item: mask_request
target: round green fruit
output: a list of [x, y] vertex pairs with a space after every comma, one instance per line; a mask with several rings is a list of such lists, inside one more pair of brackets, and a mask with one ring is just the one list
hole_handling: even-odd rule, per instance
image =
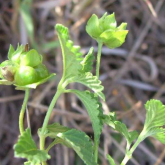
[[38, 79], [37, 72], [32, 67], [28, 66], [20, 66], [22, 67], [18, 68], [15, 74], [14, 80], [15, 78], [15, 84], [18, 85], [22, 86], [35, 83], [35, 81], [36, 83]]
[[35, 69], [37, 73], [37, 75], [39, 79], [43, 79], [49, 76], [49, 72], [47, 68], [44, 64], [40, 64], [36, 67], [35, 68]]

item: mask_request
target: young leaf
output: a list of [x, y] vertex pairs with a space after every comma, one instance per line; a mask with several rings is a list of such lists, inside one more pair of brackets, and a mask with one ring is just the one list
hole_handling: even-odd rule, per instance
[[127, 143], [127, 148], [128, 150], [130, 146], [133, 141], [138, 137], [138, 133], [135, 131], [133, 131], [129, 132], [125, 124], [119, 121], [117, 121], [116, 116], [116, 114], [114, 113], [109, 113], [109, 115], [105, 115], [104, 122], [115, 130], [122, 134], [126, 139]]
[[93, 95], [95, 94], [88, 92], [90, 91], [86, 91], [70, 90], [66, 90], [69, 92], [76, 94], [81, 101], [82, 101], [88, 112], [90, 119], [91, 120], [94, 132], [94, 137], [95, 145], [98, 145], [99, 143], [100, 133], [101, 135], [103, 125], [102, 118], [103, 114], [100, 103], [99, 104], [98, 98]]
[[82, 69], [82, 65], [79, 63], [83, 60], [82, 56], [82, 53], [79, 51], [81, 47], [73, 46], [73, 42], [70, 40], [69, 39], [68, 29], [62, 25], [58, 24], [57, 24], [55, 28], [56, 28], [60, 42], [62, 51], [63, 59], [63, 76], [64, 82], [67, 79], [71, 78], [78, 74], [81, 69]]
[[139, 139], [140, 137], [141, 141], [145, 139], [146, 137], [151, 136], [159, 140], [160, 141], [164, 142], [165, 136], [165, 129], [163, 127], [165, 124], [165, 106], [160, 102], [162, 101], [151, 99], [153, 100], [147, 101], [146, 105], [145, 103], [146, 113], [146, 118], [143, 130], [141, 133]]
[[91, 47], [88, 53], [85, 57], [81, 63], [82, 67], [82, 70], [80, 71], [84, 72], [82, 73], [89, 72], [92, 70], [93, 66], [93, 61], [95, 57], [94, 56], [94, 51], [93, 47]]
[[19, 137], [18, 142], [14, 145], [14, 149], [15, 157], [24, 158], [25, 158], [29, 161], [30, 161], [32, 165], [37, 165], [35, 164], [40, 163], [49, 159], [50, 159], [50, 157], [47, 153], [46, 151], [42, 151], [38, 149], [37, 148], [37, 147], [33, 139], [32, 138], [31, 133], [29, 128], [27, 129], [26, 129], [24, 133]]
[[63, 133], [61, 133], [57, 134], [58, 137], [64, 141], [60, 143], [63, 144], [63, 142], [64, 142], [71, 146], [79, 156], [84, 162], [87, 165], [97, 165], [97, 163], [95, 163], [93, 152], [93, 146], [91, 141], [89, 137], [83, 132], [79, 131], [75, 129], [71, 129], [73, 130], [69, 130]]
[[103, 88], [104, 90], [103, 86], [99, 85], [101, 84], [101, 81], [96, 77], [92, 75], [92, 73], [88, 72], [92, 69], [93, 57], [93, 48], [91, 48], [89, 52], [83, 60], [82, 55], [83, 54], [79, 51], [80, 47], [77, 47], [73, 46], [73, 42], [69, 40], [69, 38], [68, 29], [65, 27], [61, 25], [57, 24], [56, 27], [62, 50], [63, 58], [63, 75], [62, 79], [63, 81], [62, 83], [65, 88], [69, 83], [77, 82], [85, 85], [95, 92], [99, 96], [104, 100], [105, 100], [104, 95], [102, 92]]
[[108, 161], [109, 161], [110, 165], [116, 165], [114, 160], [108, 153], [107, 157]]

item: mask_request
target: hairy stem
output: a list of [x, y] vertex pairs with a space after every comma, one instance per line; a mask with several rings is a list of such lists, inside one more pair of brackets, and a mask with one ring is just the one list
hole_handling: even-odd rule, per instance
[[23, 125], [24, 122], [23, 121], [26, 108], [26, 107], [28, 100], [30, 91], [28, 87], [25, 91], [25, 95], [22, 107], [20, 112], [19, 119], [19, 126], [20, 134], [22, 135], [24, 131], [24, 123]]
[[99, 72], [100, 66], [101, 54], [102, 44], [103, 46], [102, 42], [98, 42], [98, 49], [97, 58], [96, 71], [96, 75], [98, 78], [99, 80]]

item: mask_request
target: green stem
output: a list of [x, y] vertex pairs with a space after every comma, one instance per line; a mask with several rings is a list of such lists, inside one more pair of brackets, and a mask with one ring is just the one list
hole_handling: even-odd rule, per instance
[[26, 108], [29, 96], [30, 91], [28, 87], [25, 91], [25, 95], [22, 107], [20, 112], [19, 119], [19, 126], [20, 134], [22, 135], [24, 131], [24, 123], [23, 125], [24, 122], [23, 121]]
[[135, 143], [131, 148], [129, 151], [127, 151], [125, 156], [121, 164], [122, 165], [126, 165], [126, 164], [132, 157], [132, 155], [135, 150], [142, 140], [139, 134], [139, 137]]
[[94, 155], [95, 161], [97, 164], [98, 158], [98, 143], [95, 139], [94, 142], [95, 140], [94, 145]]
[[98, 42], [98, 49], [97, 58], [96, 71], [96, 75], [98, 78], [99, 80], [99, 73], [100, 65], [101, 55], [101, 51], [103, 43], [102, 42]]

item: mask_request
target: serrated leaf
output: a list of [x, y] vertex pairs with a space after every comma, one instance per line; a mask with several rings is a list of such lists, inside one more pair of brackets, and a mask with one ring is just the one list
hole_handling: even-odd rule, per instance
[[80, 51], [80, 47], [78, 46], [73, 46], [73, 42], [70, 40], [69, 39], [68, 29], [62, 25], [58, 24], [57, 23], [56, 27], [55, 27], [58, 34], [62, 51], [63, 59], [63, 76], [64, 82], [67, 79], [71, 78], [78, 74], [81, 69], [82, 69], [82, 65], [80, 63], [83, 59], [82, 57], [82, 53]]
[[92, 90], [101, 98], [105, 101], [105, 97], [103, 93], [102, 92], [104, 88], [101, 84], [101, 81], [96, 77], [98, 76], [93, 76], [92, 73], [88, 72], [87, 73], [81, 74], [80, 74], [77, 76], [71, 81], [76, 82], [77, 82], [82, 84], [86, 86]]
[[158, 133], [154, 135], [151, 136], [158, 140], [162, 143], [165, 144], [165, 132], [161, 133]]
[[101, 106], [101, 103], [99, 103], [98, 98], [94, 96], [94, 94], [89, 92], [89, 91], [70, 90], [66, 90], [69, 92], [76, 94], [78, 97], [83, 103], [85, 107], [86, 108], [90, 118], [94, 132], [94, 137], [95, 145], [98, 145], [99, 143], [100, 135], [102, 131], [103, 124], [102, 119], [103, 114]]
[[50, 159], [50, 157], [47, 153], [46, 151], [42, 151], [38, 149], [37, 150], [37, 146], [32, 138], [31, 133], [29, 128], [25, 130], [25, 132], [21, 135], [20, 136], [17, 143], [14, 145], [14, 149], [15, 157], [21, 158], [25, 158], [32, 163], [30, 164], [33, 165], [37, 165], [35, 164], [40, 163], [49, 159]]
[[133, 131], [129, 132], [125, 124], [119, 121], [117, 121], [116, 116], [117, 115], [113, 112], [114, 113], [109, 113], [109, 115], [105, 115], [104, 122], [115, 130], [122, 134], [126, 139], [127, 143], [127, 148], [128, 150], [130, 146], [133, 141], [138, 137], [138, 133], [135, 131]]
[[163, 127], [165, 124], [165, 107], [162, 103], [161, 101], [152, 99], [153, 100], [147, 101], [146, 105], [145, 103], [146, 113], [146, 119], [144, 125], [144, 127], [139, 137], [141, 141], [145, 139], [147, 137], [152, 136], [159, 140], [160, 141], [164, 141], [164, 137], [163, 134], [165, 133], [165, 129]]
[[[95, 163], [93, 152], [93, 146], [91, 141], [89, 137], [83, 132], [79, 131], [75, 129], [71, 129], [66, 132], [57, 134], [57, 136], [61, 139], [66, 143], [72, 147], [79, 156], [84, 162], [87, 165], [97, 165], [97, 163]], [[63, 144], [63, 142], [60, 143]]]
[[128, 33], [128, 30], [114, 31], [108, 30], [104, 32], [100, 35], [101, 42], [102, 41], [108, 48], [112, 49], [120, 46], [125, 42], [125, 39]]
[[10, 45], [8, 53], [8, 59], [11, 59], [12, 54], [16, 51], [15, 50], [13, 46], [11, 45]]
[[85, 57], [81, 63], [82, 67], [82, 68], [81, 72], [85, 73], [86, 72], [90, 72], [92, 70], [93, 66], [93, 61], [95, 57], [94, 56], [94, 49], [95, 48], [91, 47], [88, 53]]
[[111, 165], [116, 165], [114, 159], [109, 155], [107, 155], [107, 158], [110, 164]]

